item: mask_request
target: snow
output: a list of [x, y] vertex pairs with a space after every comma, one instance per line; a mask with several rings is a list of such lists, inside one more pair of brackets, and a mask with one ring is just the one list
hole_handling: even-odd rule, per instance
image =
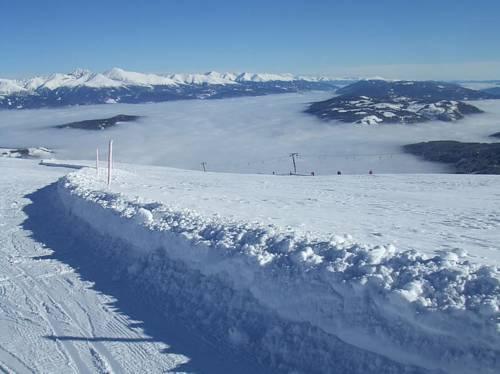
[[[392, 244], [398, 247], [414, 249], [431, 257], [446, 252], [456, 252], [470, 260], [479, 263], [500, 265], [500, 255], [498, 247], [500, 223], [494, 219], [495, 213], [500, 207], [500, 201], [496, 193], [496, 185], [500, 177], [494, 176], [431, 174], [427, 175], [356, 175], [301, 177], [262, 175], [237, 175], [226, 173], [203, 173], [167, 168], [126, 165], [126, 169], [134, 175], [147, 175], [147, 181], [133, 182], [134, 177], [119, 179], [112, 191], [135, 197], [141, 190], [141, 196], [157, 201], [171, 201], [177, 210], [185, 208], [197, 211], [204, 216], [223, 216], [239, 221], [252, 222], [257, 221], [283, 228], [292, 227], [302, 235], [310, 234], [327, 240], [333, 231], [336, 235], [351, 235], [358, 241], [382, 246]], [[391, 219], [381, 220], [387, 213], [391, 212]]]
[[146, 74], [134, 72], [126, 71], [122, 69], [116, 67], [104, 73], [104, 76], [111, 80], [121, 82], [127, 85], [139, 85], [137, 86], [146, 85], [146, 86], [153, 85], [165, 85], [167, 86], [176, 85], [173, 79], [153, 74]]
[[378, 109], [385, 109], [400, 110], [402, 106], [401, 104], [383, 103], [377, 103], [372, 106]]
[[[489, 142], [488, 135], [498, 130], [499, 100], [476, 102], [486, 113], [453, 124], [429, 122], [418, 126], [359, 126], [327, 124], [301, 112], [309, 102], [326, 98], [327, 93], [313, 93], [195, 102], [104, 106], [0, 112], [0, 132], [2, 136], [0, 167], [0, 291], [0, 372], [157, 372], [432, 373], [496, 373], [500, 371], [500, 263], [499, 176], [414, 174], [420, 172], [442, 172], [448, 169], [401, 154], [400, 145], [434, 138]], [[242, 74], [211, 72], [197, 75], [150, 75], [114, 69], [102, 75], [83, 70], [14, 84], [23, 89], [110, 85], [195, 84], [233, 84]], [[86, 119], [109, 117], [118, 113], [143, 115], [139, 121], [100, 132], [53, 129], [54, 125]], [[103, 151], [109, 138], [114, 138], [116, 168], [110, 188], [92, 166], [96, 145]], [[274, 171], [288, 175], [292, 151], [299, 151], [298, 172], [308, 176], [270, 175]], [[254, 81], [288, 79], [289, 75], [243, 74]], [[145, 163], [197, 169], [206, 160], [209, 172], [139, 165]], [[44, 157], [49, 161], [20, 160], [12, 157]], [[365, 123], [377, 123], [382, 119], [367, 115]], [[408, 172], [413, 174], [380, 174], [384, 172]], [[440, 110], [439, 104], [426, 110]], [[215, 173], [211, 170], [240, 173]]]
[[0, 157], [17, 158], [48, 158], [52, 157], [54, 152], [46, 148], [42, 147], [33, 147], [21, 149], [15, 148], [4, 148], [0, 147]]
[[437, 104], [431, 103], [433, 104], [426, 104], [423, 108], [418, 111], [418, 113], [433, 115], [445, 113], [446, 112], [446, 108], [444, 108], [438, 105], [438, 102]]
[[232, 84], [236, 84], [235, 79], [236, 75], [231, 73], [224, 73], [211, 72], [204, 74], [173, 74], [168, 77], [178, 84], [214, 84], [219, 85]]
[[121, 83], [106, 76], [102, 74], [93, 74], [82, 84], [81, 85], [83, 86], [96, 88], [113, 87], [121, 87], [122, 85]]
[[[84, 86], [85, 87], [101, 88], [110, 87], [119, 87], [123, 85], [123, 83], [119, 81], [111, 79], [103, 74], [95, 74], [85, 70], [77, 70], [69, 74], [53, 74], [45, 80], [40, 80], [37, 78], [32, 79], [27, 82], [26, 87], [30, 87], [33, 90], [46, 88], [45, 89], [53, 90], [64, 87], [72, 88]], [[40, 86], [36, 86], [36, 82], [40, 82]]]
[[[0, 367], [7, 371], [67, 372], [96, 371], [129, 372], [145, 371], [266, 372], [237, 357], [243, 357], [274, 372], [417, 373], [493, 373], [498, 371], [500, 276], [498, 176], [454, 175], [385, 175], [297, 177], [215, 173], [116, 163], [111, 188], [106, 187], [104, 172], [97, 178], [95, 169], [85, 167], [67, 174], [70, 168], [79, 168], [94, 162], [52, 161], [40, 165], [30, 160], [0, 159], [0, 167], [5, 178], [0, 181], [0, 239], [6, 260], [0, 267]], [[216, 351], [198, 350], [205, 340], [216, 342]], [[173, 326], [160, 334], [161, 326]]]
[[0, 79], [0, 95], [8, 95], [25, 91], [25, 89], [18, 81], [14, 80], [4, 79]]
[[37, 87], [37, 89], [45, 88], [46, 89], [53, 90], [62, 87], [73, 87], [78, 85], [84, 83], [87, 76], [75, 76], [71, 74], [63, 74], [57, 73], [48, 77], [48, 79], [43, 82], [40, 87]]
[[[495, 192], [499, 177], [456, 176], [408, 177], [388, 176], [301, 178], [203, 173], [159, 168], [119, 165], [110, 190], [106, 189], [104, 179], [95, 178], [95, 170], [86, 169], [70, 174], [58, 183], [58, 192], [65, 207], [100, 235], [124, 243], [124, 252], [102, 254], [117, 261], [117, 267], [130, 267], [136, 262], [146, 275], [140, 279], [166, 297], [175, 291], [161, 281], [166, 275], [162, 269], [179, 266], [184, 270], [168, 277], [171, 283], [185, 282], [197, 273], [203, 274], [200, 282], [213, 285], [201, 294], [190, 284], [186, 301], [202, 313], [207, 311], [222, 324], [218, 337], [245, 350], [259, 360], [273, 362], [281, 368], [309, 372], [345, 371], [361, 372], [425, 372], [436, 370], [453, 373], [495, 372], [499, 368], [497, 359], [500, 337], [496, 319], [500, 300], [500, 276], [498, 266], [498, 222], [485, 209], [498, 210], [499, 202]], [[333, 230], [344, 222], [363, 227], [370, 218], [380, 223], [381, 235], [389, 234], [376, 212], [356, 213], [355, 204], [371, 206], [365, 195], [382, 186], [391, 194], [390, 205], [378, 195], [374, 200], [391, 215], [386, 218], [388, 227], [416, 228], [408, 241], [395, 244], [360, 243], [355, 237]], [[472, 200], [463, 221], [454, 222], [450, 217], [455, 208], [441, 216], [434, 204], [445, 196], [453, 202]], [[476, 235], [476, 246], [463, 242], [449, 243], [453, 233], [464, 240], [471, 219], [486, 225]], [[238, 313], [242, 301], [255, 315], [253, 321], [273, 321], [271, 326], [245, 320]], [[326, 197], [348, 191], [332, 206]], [[231, 290], [223, 304], [215, 295]], [[483, 239], [491, 237], [491, 248], [485, 251]], [[418, 232], [424, 220], [431, 230]], [[294, 350], [293, 340], [302, 342], [300, 351]], [[268, 346], [269, 339], [279, 341], [278, 345]], [[428, 237], [435, 237], [434, 246], [429, 245]], [[450, 233], [440, 233], [447, 225]], [[479, 200], [484, 204], [471, 209]], [[324, 194], [326, 185], [333, 191]], [[409, 190], [398, 195], [391, 192]], [[304, 323], [314, 328], [304, 329]]]
[[364, 117], [357, 122], [358, 123], [365, 125], [375, 125], [383, 121], [382, 119], [374, 115], [370, 115]]
[[[257, 82], [280, 81], [292, 81], [299, 79], [291, 74], [265, 74], [267, 73], [261, 74], [243, 73], [237, 76], [236, 81], [244, 82], [245, 81]], [[301, 80], [309, 80], [305, 77], [300, 77]]]
[[37, 89], [43, 85], [47, 78], [45, 77], [35, 77], [23, 81], [23, 84], [24, 88], [31, 92]]
[[237, 84], [241, 82], [258, 82], [281, 81], [288, 82], [296, 80], [302, 80], [314, 82], [330, 80], [326, 77], [304, 76], [297, 76], [290, 74], [246, 73], [221, 73], [213, 71], [199, 74], [157, 74], [134, 72], [115, 67], [103, 73], [95, 73], [82, 69], [78, 69], [70, 73], [58, 73], [45, 77], [36, 77], [24, 80], [18, 80], [0, 79], [0, 95], [8, 95], [23, 92], [33, 92], [39, 89], [45, 89], [54, 90], [64, 87], [70, 88], [81, 87], [104, 88], [134, 86], [171, 86], [193, 84], [203, 84], [218, 85]]
[[0, 371], [7, 373], [124, 373], [197, 372], [214, 373], [229, 372], [254, 373], [267, 371], [231, 350], [207, 341], [192, 330], [186, 322], [165, 314], [157, 305], [158, 300], [146, 300], [143, 292], [135, 289], [112, 273], [115, 266], [102, 257], [103, 249], [109, 245], [77, 230], [74, 217], [67, 215], [58, 201], [55, 181], [72, 169], [42, 166], [35, 161], [0, 158], [0, 254], [2, 258], [0, 265]]

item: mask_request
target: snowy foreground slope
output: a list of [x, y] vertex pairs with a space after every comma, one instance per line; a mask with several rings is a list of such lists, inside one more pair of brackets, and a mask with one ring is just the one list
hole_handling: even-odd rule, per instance
[[[20, 160], [0, 160], [2, 209], [0, 238], [7, 262], [2, 262], [0, 293], [8, 296], [0, 298], [0, 363], [10, 370], [64, 372], [66, 367], [86, 371], [122, 371], [259, 372], [338, 373], [496, 373], [500, 368], [500, 333], [498, 324], [500, 296], [498, 213], [499, 206], [498, 177], [445, 175], [290, 177], [206, 173], [119, 164], [110, 190], [91, 167], [75, 171], [52, 184], [72, 163], [51, 167]], [[225, 367], [199, 342], [210, 342], [228, 362]], [[18, 333], [21, 339], [7, 338]]]
[[[180, 315], [205, 335], [230, 345], [276, 371], [361, 373], [404, 372], [494, 373], [499, 369], [500, 341], [498, 321], [500, 296], [497, 245], [500, 241], [498, 231], [498, 177], [418, 176], [347, 177], [301, 178], [213, 174], [122, 165], [116, 174], [111, 191], [105, 187], [103, 178], [97, 178], [93, 169], [83, 169], [60, 180], [57, 193], [66, 209], [98, 235], [115, 241], [102, 255], [111, 257], [116, 263], [115, 273], [153, 294], [166, 311]], [[408, 236], [397, 246], [360, 242], [348, 235], [340, 236], [328, 228], [329, 223], [358, 220], [362, 226], [371, 220], [340, 207], [357, 205], [356, 200], [385, 205], [385, 215], [372, 211], [372, 220], [386, 221], [403, 228], [415, 220], [417, 227], [413, 241]], [[415, 218], [422, 214], [433, 225], [426, 234], [418, 233], [423, 220]], [[436, 235], [425, 252], [415, 249], [421, 247], [420, 237]], [[321, 194], [332, 195], [338, 192], [344, 197], [334, 203], [326, 197], [323, 208]], [[475, 238], [467, 238], [471, 223], [482, 234]], [[445, 205], [436, 202], [450, 195], [448, 216], [444, 216]], [[370, 196], [372, 190], [386, 190], [379, 199]], [[472, 207], [460, 202], [460, 198], [475, 201]], [[449, 234], [439, 233], [445, 222]], [[388, 226], [381, 224], [381, 236]], [[316, 198], [317, 207], [308, 208]]]
[[[332, 236], [352, 236], [357, 242], [381, 245], [390, 243], [401, 249], [414, 249], [431, 256], [446, 251], [461, 253], [469, 260], [479, 263], [500, 265], [500, 216], [500, 196], [498, 190], [499, 176], [436, 174], [410, 175], [356, 175], [301, 177], [215, 173], [201, 173], [178, 169], [127, 165], [122, 167], [133, 174], [117, 174], [111, 190], [130, 196], [137, 196], [163, 202], [177, 210], [192, 209], [204, 216], [216, 215], [242, 222], [257, 222], [279, 226], [283, 230], [289, 228], [301, 235], [307, 234], [327, 240]], [[102, 188], [102, 181], [91, 186], [97, 190]]]
[[184, 327], [175, 319], [161, 314], [151, 305], [146, 305], [139, 292], [135, 294], [128, 284], [112, 276], [109, 271], [110, 264], [97, 254], [107, 249], [109, 242], [101, 244], [92, 236], [75, 229], [74, 222], [60, 206], [55, 181], [73, 169], [68, 168], [39, 166], [34, 160], [0, 159], [0, 373], [162, 373], [166, 372], [253, 373], [263, 371], [250, 361], [214, 348], [196, 333]]

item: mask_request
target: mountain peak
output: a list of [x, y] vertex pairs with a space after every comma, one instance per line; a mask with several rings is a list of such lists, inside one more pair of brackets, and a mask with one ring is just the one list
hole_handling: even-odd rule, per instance
[[35, 91], [40, 88], [52, 90], [62, 87], [90, 86], [96, 88], [101, 87], [135, 86], [175, 86], [180, 85], [203, 84], [223, 85], [251, 82], [259, 83], [268, 82], [290, 82], [295, 81], [318, 82], [327, 82], [333, 80], [323, 77], [299, 76], [287, 73], [283, 74], [271, 73], [256, 73], [244, 72], [240, 73], [211, 71], [203, 73], [185, 74], [159, 74], [128, 71], [119, 67], [114, 67], [102, 73], [94, 73], [87, 69], [78, 68], [69, 73], [55, 73], [48, 76], [21, 80], [2, 79], [2, 94], [24, 91]]
[[79, 78], [83, 77], [83, 76], [92, 74], [92, 72], [90, 70], [82, 68], [77, 68], [70, 73], [67, 75], [75, 76], [73, 77]]

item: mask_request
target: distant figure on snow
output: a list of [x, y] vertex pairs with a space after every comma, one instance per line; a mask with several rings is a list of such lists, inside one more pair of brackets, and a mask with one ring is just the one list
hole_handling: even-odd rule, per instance
[[373, 175], [373, 171], [371, 170], [369, 170], [369, 175]]
[[337, 171], [337, 175], [341, 175], [341, 171]]
[[315, 172], [313, 170], [311, 173], [311, 176], [315, 176]]

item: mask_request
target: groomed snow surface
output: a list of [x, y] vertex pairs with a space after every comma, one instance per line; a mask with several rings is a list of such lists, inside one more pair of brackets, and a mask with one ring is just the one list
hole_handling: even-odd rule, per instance
[[[112, 259], [115, 274], [154, 295], [163, 310], [180, 316], [204, 335], [229, 346], [272, 370], [286, 372], [399, 373], [404, 372], [493, 373], [499, 370], [500, 338], [498, 321], [500, 298], [500, 277], [498, 269], [498, 249], [490, 248], [491, 256], [481, 262], [474, 259], [475, 247], [466, 243], [452, 250], [443, 243], [424, 253], [407, 243], [404, 247], [359, 242], [348, 235], [337, 235], [321, 230], [312, 234], [307, 226], [310, 216], [307, 207], [290, 212], [280, 208], [297, 200], [305, 202], [330, 183], [334, 195], [336, 186], [342, 190], [342, 183], [333, 178], [222, 175], [122, 165], [115, 175], [112, 189], [106, 189], [103, 176], [98, 178], [94, 169], [88, 168], [69, 174], [58, 182], [58, 195], [67, 212], [84, 231], [107, 243], [98, 255]], [[444, 190], [456, 198], [474, 199], [499, 208], [498, 177], [445, 176], [415, 176], [413, 182], [423, 185], [423, 192], [417, 188], [408, 194], [408, 205], [412, 204], [412, 195], [426, 194], [430, 202]], [[491, 236], [492, 242], [498, 244], [498, 218], [493, 214], [486, 218], [471, 209], [469, 217], [455, 222], [448, 216], [448, 223], [458, 233], [466, 232], [471, 219], [485, 226], [476, 228]], [[361, 178], [345, 177], [352, 196], [363, 200], [371, 189], [369, 177]], [[276, 223], [243, 219], [245, 210], [271, 212], [278, 218]], [[235, 201], [239, 184], [254, 186], [258, 192], [248, 204]], [[374, 183], [379, 190], [384, 183], [395, 190], [407, 188], [403, 178], [387, 176]], [[392, 216], [390, 210], [378, 219], [407, 225], [418, 211]], [[281, 198], [260, 199], [259, 188], [279, 191]], [[159, 174], [165, 191], [161, 202], [150, 199], [158, 196]], [[341, 215], [333, 209], [328, 213], [338, 221], [357, 218]], [[182, 205], [197, 200], [201, 209], [188, 209]], [[209, 203], [212, 199], [229, 201], [219, 205]], [[434, 192], [425, 189], [425, 183], [433, 183]], [[307, 227], [284, 224], [295, 220]], [[425, 219], [439, 221], [447, 218], [429, 216]], [[182, 196], [175, 191], [180, 188], [189, 191]], [[404, 205], [405, 199], [392, 203]], [[232, 217], [226, 213], [234, 208]]]
[[157, 373], [174, 372], [239, 373], [251, 374], [266, 371], [250, 360], [207, 340], [171, 313], [165, 313], [155, 301], [147, 300], [144, 292], [112, 273], [115, 264], [106, 260], [105, 252], [110, 250], [111, 241], [98, 238], [94, 233], [77, 226], [78, 222], [63, 209], [57, 194], [56, 180], [74, 169], [70, 163], [43, 167], [33, 160], [0, 159], [0, 373]]
[[0, 163], [2, 171], [0, 233], [3, 255], [0, 289], [0, 367], [9, 372], [181, 372], [406, 373], [496, 373], [500, 368], [500, 329], [498, 324], [500, 297], [498, 213], [500, 202], [497, 176], [415, 175], [299, 177], [206, 173], [156, 167], [118, 164], [110, 189], [93, 168], [81, 168], [79, 162], [49, 162], [47, 167], [28, 160], [3, 159]]

